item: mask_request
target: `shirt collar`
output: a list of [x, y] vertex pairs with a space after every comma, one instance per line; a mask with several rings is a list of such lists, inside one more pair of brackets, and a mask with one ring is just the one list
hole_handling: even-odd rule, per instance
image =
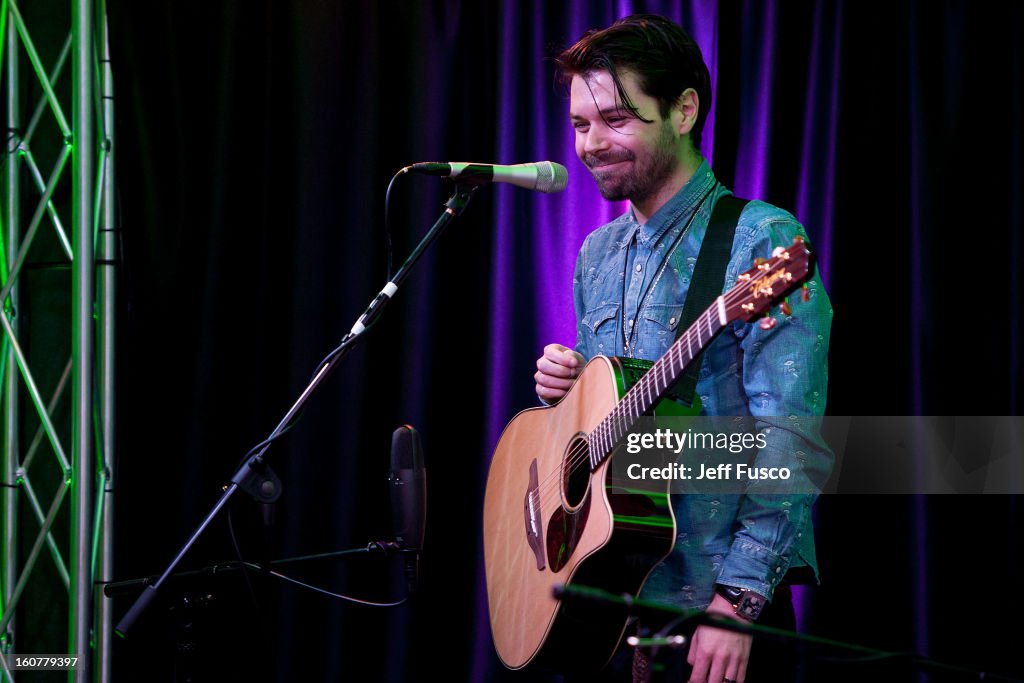
[[638, 225], [637, 238], [639, 243], [647, 245], [654, 245], [670, 227], [678, 223], [681, 216], [696, 209], [701, 199], [716, 181], [713, 173], [706, 159], [702, 159], [701, 163], [687, 183], [671, 198], [650, 217], [646, 224], [639, 226], [631, 207], [630, 215], [634, 224]]

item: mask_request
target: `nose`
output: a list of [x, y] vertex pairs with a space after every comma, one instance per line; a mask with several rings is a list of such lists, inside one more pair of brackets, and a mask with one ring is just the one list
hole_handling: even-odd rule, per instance
[[598, 122], [590, 125], [585, 133], [581, 133], [580, 148], [581, 154], [597, 154], [608, 150], [610, 146], [606, 128], [602, 123]]

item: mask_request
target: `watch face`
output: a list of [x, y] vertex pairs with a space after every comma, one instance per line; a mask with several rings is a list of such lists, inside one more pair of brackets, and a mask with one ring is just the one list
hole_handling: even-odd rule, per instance
[[736, 610], [737, 614], [752, 621], [756, 621], [760, 615], [765, 605], [765, 600], [758, 595], [754, 593], [746, 591]]

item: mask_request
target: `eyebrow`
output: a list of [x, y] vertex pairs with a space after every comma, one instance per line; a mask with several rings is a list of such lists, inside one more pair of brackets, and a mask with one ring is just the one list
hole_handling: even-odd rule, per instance
[[[624, 114], [630, 117], [636, 118], [636, 116], [626, 108], [618, 106], [613, 106], [598, 110], [599, 118], [606, 119], [609, 115], [616, 114]], [[586, 120], [585, 118], [577, 114], [570, 112], [569, 117], [571, 121], [576, 120]]]

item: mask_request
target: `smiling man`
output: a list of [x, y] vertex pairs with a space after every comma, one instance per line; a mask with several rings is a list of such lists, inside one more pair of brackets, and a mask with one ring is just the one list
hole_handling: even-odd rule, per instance
[[[577, 325], [576, 348], [550, 343], [537, 363], [536, 392], [544, 402], [556, 403], [571, 387], [586, 361], [598, 354], [657, 360], [674, 342], [696, 262], [717, 201], [731, 193], [718, 181], [700, 151], [700, 137], [711, 101], [710, 75], [697, 45], [677, 24], [661, 16], [635, 15], [588, 33], [556, 58], [560, 81], [568, 88], [576, 153], [592, 174], [605, 200], [630, 200], [630, 211], [588, 235], [579, 253], [573, 283]], [[813, 495], [760, 495], [754, 482], [741, 494], [717, 496], [673, 495], [677, 532], [673, 553], [651, 573], [642, 593], [644, 598], [784, 628], [795, 626], [789, 584], [817, 580], [811, 512]], [[825, 407], [828, 344], [832, 309], [816, 274], [803, 298], [770, 326], [739, 321], [729, 324], [703, 354], [695, 392], [705, 415], [752, 417], [758, 429], [759, 442], [750, 455], [750, 467], [786, 467], [797, 457], [806, 476], [828, 474], [833, 457], [818, 436], [792, 427], [785, 417], [822, 415]], [[750, 636], [699, 626], [684, 657], [668, 662], [664, 680], [721, 683], [794, 680], [796, 663], [792, 650], [759, 641], [753, 650]], [[805, 231], [792, 215], [762, 201], [746, 203], [736, 225], [723, 282], [715, 283], [717, 291], [725, 291], [760, 257], [769, 257], [776, 246], [787, 247]], [[653, 668], [643, 652], [633, 655], [623, 650], [609, 676], [616, 680], [649, 680]]]
[[[612, 201], [631, 200], [637, 221], [644, 222], [686, 184], [703, 159], [688, 137], [698, 118], [700, 95], [692, 88], [688, 88], [680, 95], [678, 103], [662, 116], [658, 101], [643, 91], [638, 76], [628, 70], [614, 76], [604, 70], [572, 77], [570, 89], [570, 119], [576, 132], [576, 153], [593, 175], [604, 198]], [[616, 79], [628, 101], [623, 101], [617, 88]]]

